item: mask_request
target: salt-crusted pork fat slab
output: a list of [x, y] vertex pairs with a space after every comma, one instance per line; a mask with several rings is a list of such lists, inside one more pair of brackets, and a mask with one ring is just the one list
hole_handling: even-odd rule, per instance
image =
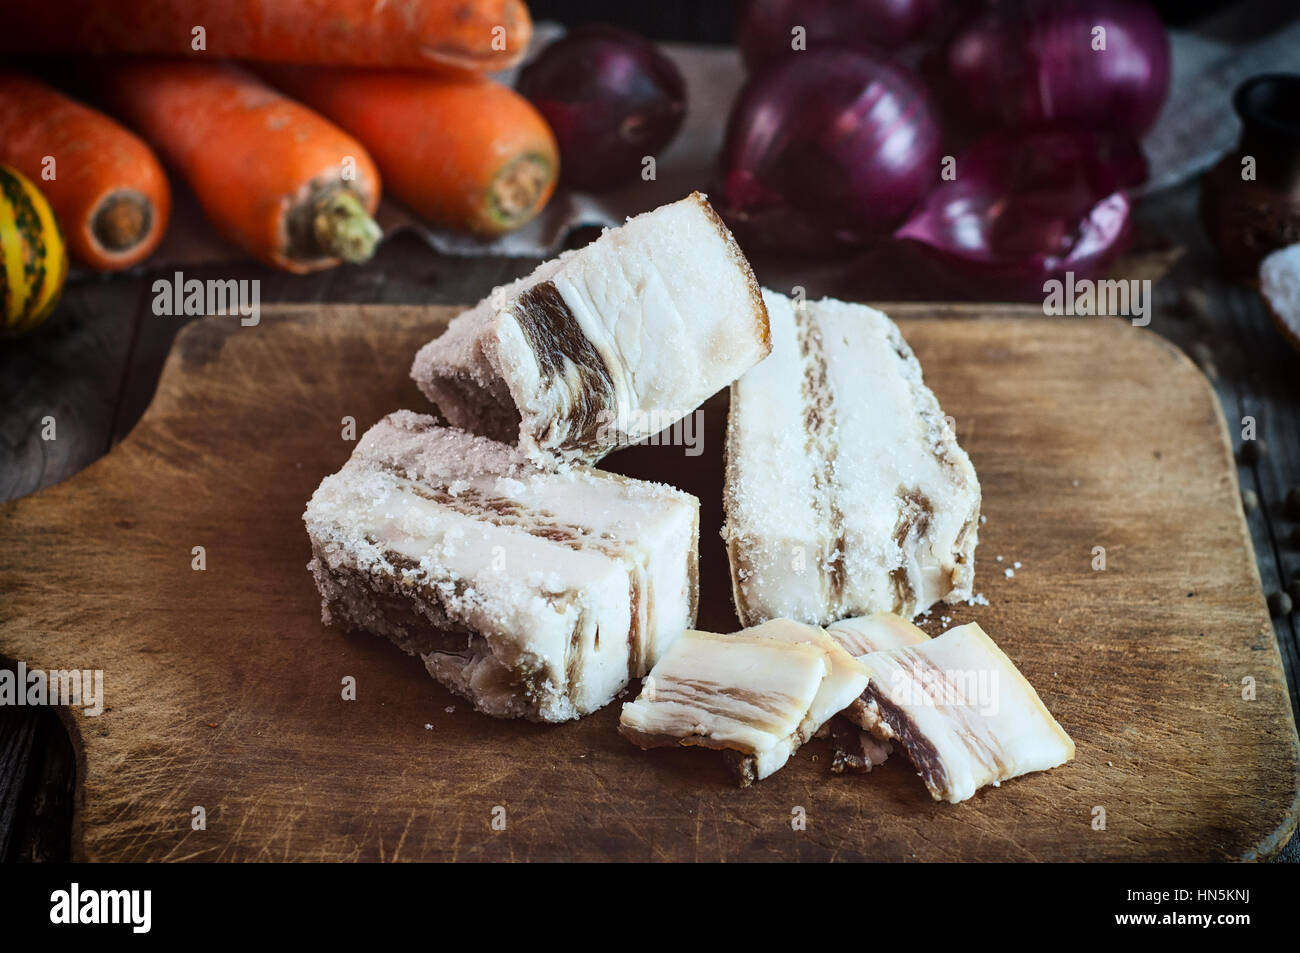
[[310, 567], [322, 595], [324, 621], [381, 635], [421, 658], [432, 675], [487, 714], [552, 722], [576, 718], [607, 704], [629, 679], [644, 675], [695, 618], [697, 598], [698, 499], [675, 489], [578, 466], [556, 472], [537, 468], [515, 448], [438, 425], [431, 417], [399, 410], [365, 433], [343, 470], [323, 480], [303, 515], [314, 548]]
[[780, 616], [815, 625], [886, 610], [909, 618], [941, 599], [951, 602], [971, 598], [981, 490], [974, 470], [923, 378], [920, 366], [895, 325], [880, 311], [831, 299], [797, 304], [781, 294], [765, 290], [773, 353], [732, 385], [726, 447], [725, 529], [736, 609], [745, 626]]
[[769, 352], [768, 321], [761, 293], [747, 260], [704, 196], [699, 193], [628, 220], [581, 249], [542, 264], [532, 274], [501, 289], [452, 321], [446, 332], [418, 351], [411, 376], [452, 425], [520, 446], [532, 459], [594, 462], [613, 449], [648, 437], [681, 419], [764, 357]]

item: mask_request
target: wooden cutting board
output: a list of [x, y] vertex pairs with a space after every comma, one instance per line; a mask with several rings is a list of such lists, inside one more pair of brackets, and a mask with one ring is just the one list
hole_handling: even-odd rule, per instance
[[[985, 492], [976, 585], [990, 603], [936, 611], [928, 631], [977, 620], [1015, 660], [1077, 744], [1077, 761], [1052, 772], [1015, 779], [957, 806], [934, 803], [901, 755], [867, 776], [831, 776], [826, 742], [808, 744], [780, 773], [746, 791], [732, 787], [717, 755], [699, 750], [639, 751], [616, 734], [617, 703], [579, 723], [545, 726], [488, 719], [429, 679], [420, 663], [373, 636], [341, 634], [321, 625], [300, 513], [318, 481], [343, 463], [355, 445], [340, 438], [345, 415], [362, 431], [393, 408], [428, 409], [406, 374], [414, 349], [442, 328], [452, 309], [343, 306], [269, 309], [255, 329], [213, 317], [180, 333], [151, 406], [132, 434], [102, 460], [67, 482], [0, 508], [0, 653], [43, 669], [103, 669], [106, 712], [67, 716], [80, 764], [74, 851], [90, 859], [944, 860], [1253, 859], [1276, 852], [1297, 824], [1297, 742], [1280, 661], [1245, 530], [1225, 423], [1207, 382], [1183, 355], [1154, 334], [1108, 319], [1045, 319], [1028, 309], [907, 305], [892, 308], [976, 466]], [[701, 497], [702, 629], [735, 630], [719, 529], [724, 396], [706, 405], [703, 455], [690, 458], [678, 447], [634, 447], [607, 459], [609, 468], [675, 483]], [[344, 676], [356, 678], [356, 701], [341, 700]], [[205, 547], [206, 570], [192, 569], [194, 546]], [[203, 807], [207, 829], [193, 830], [194, 807]]]

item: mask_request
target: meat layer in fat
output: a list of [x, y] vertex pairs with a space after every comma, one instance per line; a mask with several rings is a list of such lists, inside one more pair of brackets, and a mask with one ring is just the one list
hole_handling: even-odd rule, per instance
[[[929, 636], [916, 625], [892, 613], [882, 612], [865, 616], [841, 620], [826, 627], [827, 635], [856, 660], [874, 652], [919, 644], [928, 640]], [[847, 770], [862, 774], [883, 763], [892, 751], [892, 744], [859, 726], [865, 722], [863, 708], [867, 699], [860, 694], [841, 710], [841, 715], [832, 720], [830, 733], [835, 747], [832, 766], [833, 773], [841, 773]]]
[[956, 803], [971, 797], [979, 788], [1031, 772], [1050, 769], [1074, 758], [1074, 743], [1048, 711], [1031, 685], [977, 623], [968, 623], [919, 644], [872, 653], [859, 659], [870, 673], [862, 705], [852, 707], [844, 714], [869, 731], [902, 746], [935, 799]]

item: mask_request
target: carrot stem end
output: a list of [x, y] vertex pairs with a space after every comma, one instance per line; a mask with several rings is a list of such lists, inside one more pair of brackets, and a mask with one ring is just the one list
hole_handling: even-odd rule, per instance
[[520, 156], [506, 166], [490, 185], [489, 201], [492, 218], [498, 230], [509, 230], [520, 226], [533, 218], [539, 210], [542, 199], [548, 192], [552, 184], [555, 172], [553, 164], [542, 156], [530, 153]]
[[119, 189], [111, 194], [97, 206], [91, 218], [91, 232], [101, 247], [111, 253], [121, 253], [129, 251], [146, 239], [152, 229], [153, 207], [149, 199], [132, 189]]
[[315, 239], [323, 253], [350, 263], [361, 263], [371, 258], [382, 235], [380, 228], [368, 214], [355, 194], [345, 190], [337, 190], [321, 196], [315, 204], [312, 222]]

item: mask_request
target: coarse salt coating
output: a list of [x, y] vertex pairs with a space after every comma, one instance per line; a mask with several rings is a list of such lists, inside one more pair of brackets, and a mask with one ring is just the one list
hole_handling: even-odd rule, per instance
[[766, 289], [773, 353], [732, 385], [728, 426], [724, 529], [738, 614], [746, 625], [777, 617], [818, 624], [885, 610], [910, 617], [941, 599], [950, 602], [970, 598], [981, 494], [975, 472], [922, 376], [920, 366], [895, 325], [878, 310], [830, 299], [800, 304]]

